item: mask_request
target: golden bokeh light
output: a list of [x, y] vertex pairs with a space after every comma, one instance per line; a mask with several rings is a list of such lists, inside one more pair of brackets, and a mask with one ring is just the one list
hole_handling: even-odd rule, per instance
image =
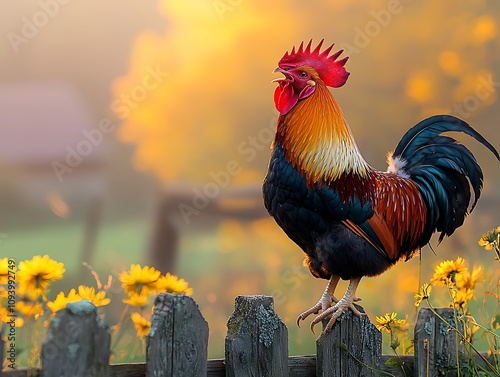
[[406, 89], [406, 94], [413, 100], [419, 103], [427, 102], [434, 98], [435, 90], [433, 82], [431, 76], [430, 78], [431, 73], [427, 71], [416, 72], [413, 76], [411, 76], [407, 82]]
[[462, 72], [464, 68], [462, 64], [459, 55], [455, 52], [450, 50], [446, 50], [441, 52], [439, 56], [439, 64], [442, 70], [447, 74], [451, 76], [458, 76]]
[[497, 34], [497, 26], [495, 20], [490, 16], [482, 16], [476, 20], [473, 30], [473, 35], [475, 39], [476, 39], [478, 43], [482, 43], [486, 42], [495, 38]]

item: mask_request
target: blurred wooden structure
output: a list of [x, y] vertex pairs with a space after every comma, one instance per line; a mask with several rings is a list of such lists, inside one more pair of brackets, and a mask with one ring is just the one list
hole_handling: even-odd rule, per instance
[[151, 330], [147, 339], [146, 354], [146, 363], [108, 365], [109, 355], [109, 331], [96, 314], [96, 308], [88, 301], [73, 303], [71, 307], [59, 311], [52, 320], [47, 338], [42, 349], [42, 370], [5, 370], [0, 375], [4, 377], [53, 376], [68, 377], [91, 376], [137, 377], [141, 376], [192, 377], [252, 376], [299, 377], [367, 376], [390, 375], [398, 377], [415, 375], [419, 377], [436, 375], [455, 376], [457, 371], [456, 356], [463, 357], [455, 331], [444, 320], [453, 319], [453, 308], [440, 309], [435, 313], [429, 309], [421, 310], [416, 327], [416, 356], [402, 356], [398, 358], [381, 354], [381, 333], [369, 321], [367, 315], [357, 319], [349, 310], [343, 314], [328, 334], [320, 336], [317, 341], [317, 355], [307, 356], [288, 356], [288, 342], [287, 328], [274, 311], [272, 296], [237, 296], [235, 302], [235, 310], [228, 322], [225, 359], [207, 360], [208, 326], [193, 299], [183, 295], [164, 294], [157, 296]]
[[160, 194], [156, 211], [147, 262], [163, 273], [169, 272], [174, 273], [177, 259], [178, 244], [183, 227], [207, 223], [213, 224], [221, 220], [229, 218], [244, 221], [250, 221], [262, 218], [268, 215], [263, 204], [261, 185], [250, 185], [237, 188], [224, 188], [219, 186], [211, 186], [211, 192], [206, 193], [208, 187], [177, 184], [164, 189]]

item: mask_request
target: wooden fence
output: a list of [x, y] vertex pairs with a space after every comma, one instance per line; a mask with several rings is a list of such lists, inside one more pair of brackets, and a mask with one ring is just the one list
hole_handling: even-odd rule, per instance
[[[51, 321], [46, 339], [42, 346], [40, 370], [4, 370], [0, 375], [4, 377], [27, 377], [31, 376], [54, 377], [99, 377], [103, 376], [126, 377], [152, 376], [179, 377], [212, 376], [244, 377], [251, 376], [282, 377], [395, 376], [456, 376], [456, 357], [462, 353], [455, 331], [451, 330], [442, 320], [428, 309], [421, 309], [415, 329], [415, 356], [401, 356], [403, 366], [391, 367], [385, 364], [389, 357], [381, 354], [381, 334], [366, 316], [356, 317], [349, 311], [345, 312], [326, 336], [320, 335], [317, 341], [317, 354], [312, 356], [288, 356], [288, 330], [274, 311], [272, 296], [238, 296], [235, 300], [235, 309], [228, 321], [228, 329], [225, 344], [225, 359], [207, 360], [208, 326], [193, 298], [182, 295], [161, 294], [156, 298], [151, 330], [147, 340], [145, 363], [109, 365], [110, 330], [102, 323], [93, 305], [87, 301], [68, 304], [67, 308], [59, 311]], [[440, 317], [453, 322], [453, 309], [437, 309]]]

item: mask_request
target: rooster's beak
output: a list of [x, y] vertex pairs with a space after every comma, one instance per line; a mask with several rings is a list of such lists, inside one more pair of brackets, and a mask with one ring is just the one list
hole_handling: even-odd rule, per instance
[[279, 67], [276, 67], [273, 71], [273, 73], [277, 73], [278, 72], [283, 73], [284, 77], [277, 78], [272, 80], [271, 82], [278, 82], [283, 81], [289, 79], [289, 76], [288, 78], [285, 72], [287, 72]]

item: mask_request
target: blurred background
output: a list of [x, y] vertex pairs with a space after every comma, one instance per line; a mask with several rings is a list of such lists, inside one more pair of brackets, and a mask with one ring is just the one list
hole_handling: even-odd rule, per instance
[[[63, 289], [93, 280], [81, 261], [89, 263], [100, 274], [117, 276], [132, 263], [148, 264], [186, 279], [210, 327], [209, 357], [222, 357], [226, 324], [237, 294], [274, 295], [276, 310], [290, 329], [290, 355], [315, 353], [315, 336], [294, 324], [297, 314], [315, 303], [327, 282], [315, 280], [302, 265], [302, 253], [265, 214], [259, 189], [265, 174], [277, 115], [273, 102], [273, 71], [284, 52], [304, 40], [335, 42], [350, 58], [346, 68], [352, 73], [346, 85], [333, 91], [346, 116], [365, 159], [378, 169], [385, 170], [385, 153], [395, 147], [404, 132], [422, 118], [437, 113], [450, 113], [468, 121], [498, 148], [500, 144], [498, 94], [500, 83], [500, 2], [478, 0], [428, 2], [404, 0], [285, 2], [219, 0], [165, 1], [29, 0], [20, 2], [2, 1], [0, 6], [0, 255], [22, 260], [41, 253], [65, 264], [67, 271], [64, 281], [55, 286]], [[418, 256], [375, 279], [364, 279], [358, 292], [370, 317], [395, 310], [414, 319], [413, 295], [422, 281], [428, 281], [437, 262], [463, 255], [472, 264], [491, 265], [491, 256], [476, 244], [483, 233], [499, 225], [500, 183], [497, 161], [472, 139], [465, 139], [486, 174], [483, 195], [469, 221], [452, 237], [437, 247], [423, 249], [421, 276]], [[113, 324], [119, 314], [110, 306], [106, 321]]]

